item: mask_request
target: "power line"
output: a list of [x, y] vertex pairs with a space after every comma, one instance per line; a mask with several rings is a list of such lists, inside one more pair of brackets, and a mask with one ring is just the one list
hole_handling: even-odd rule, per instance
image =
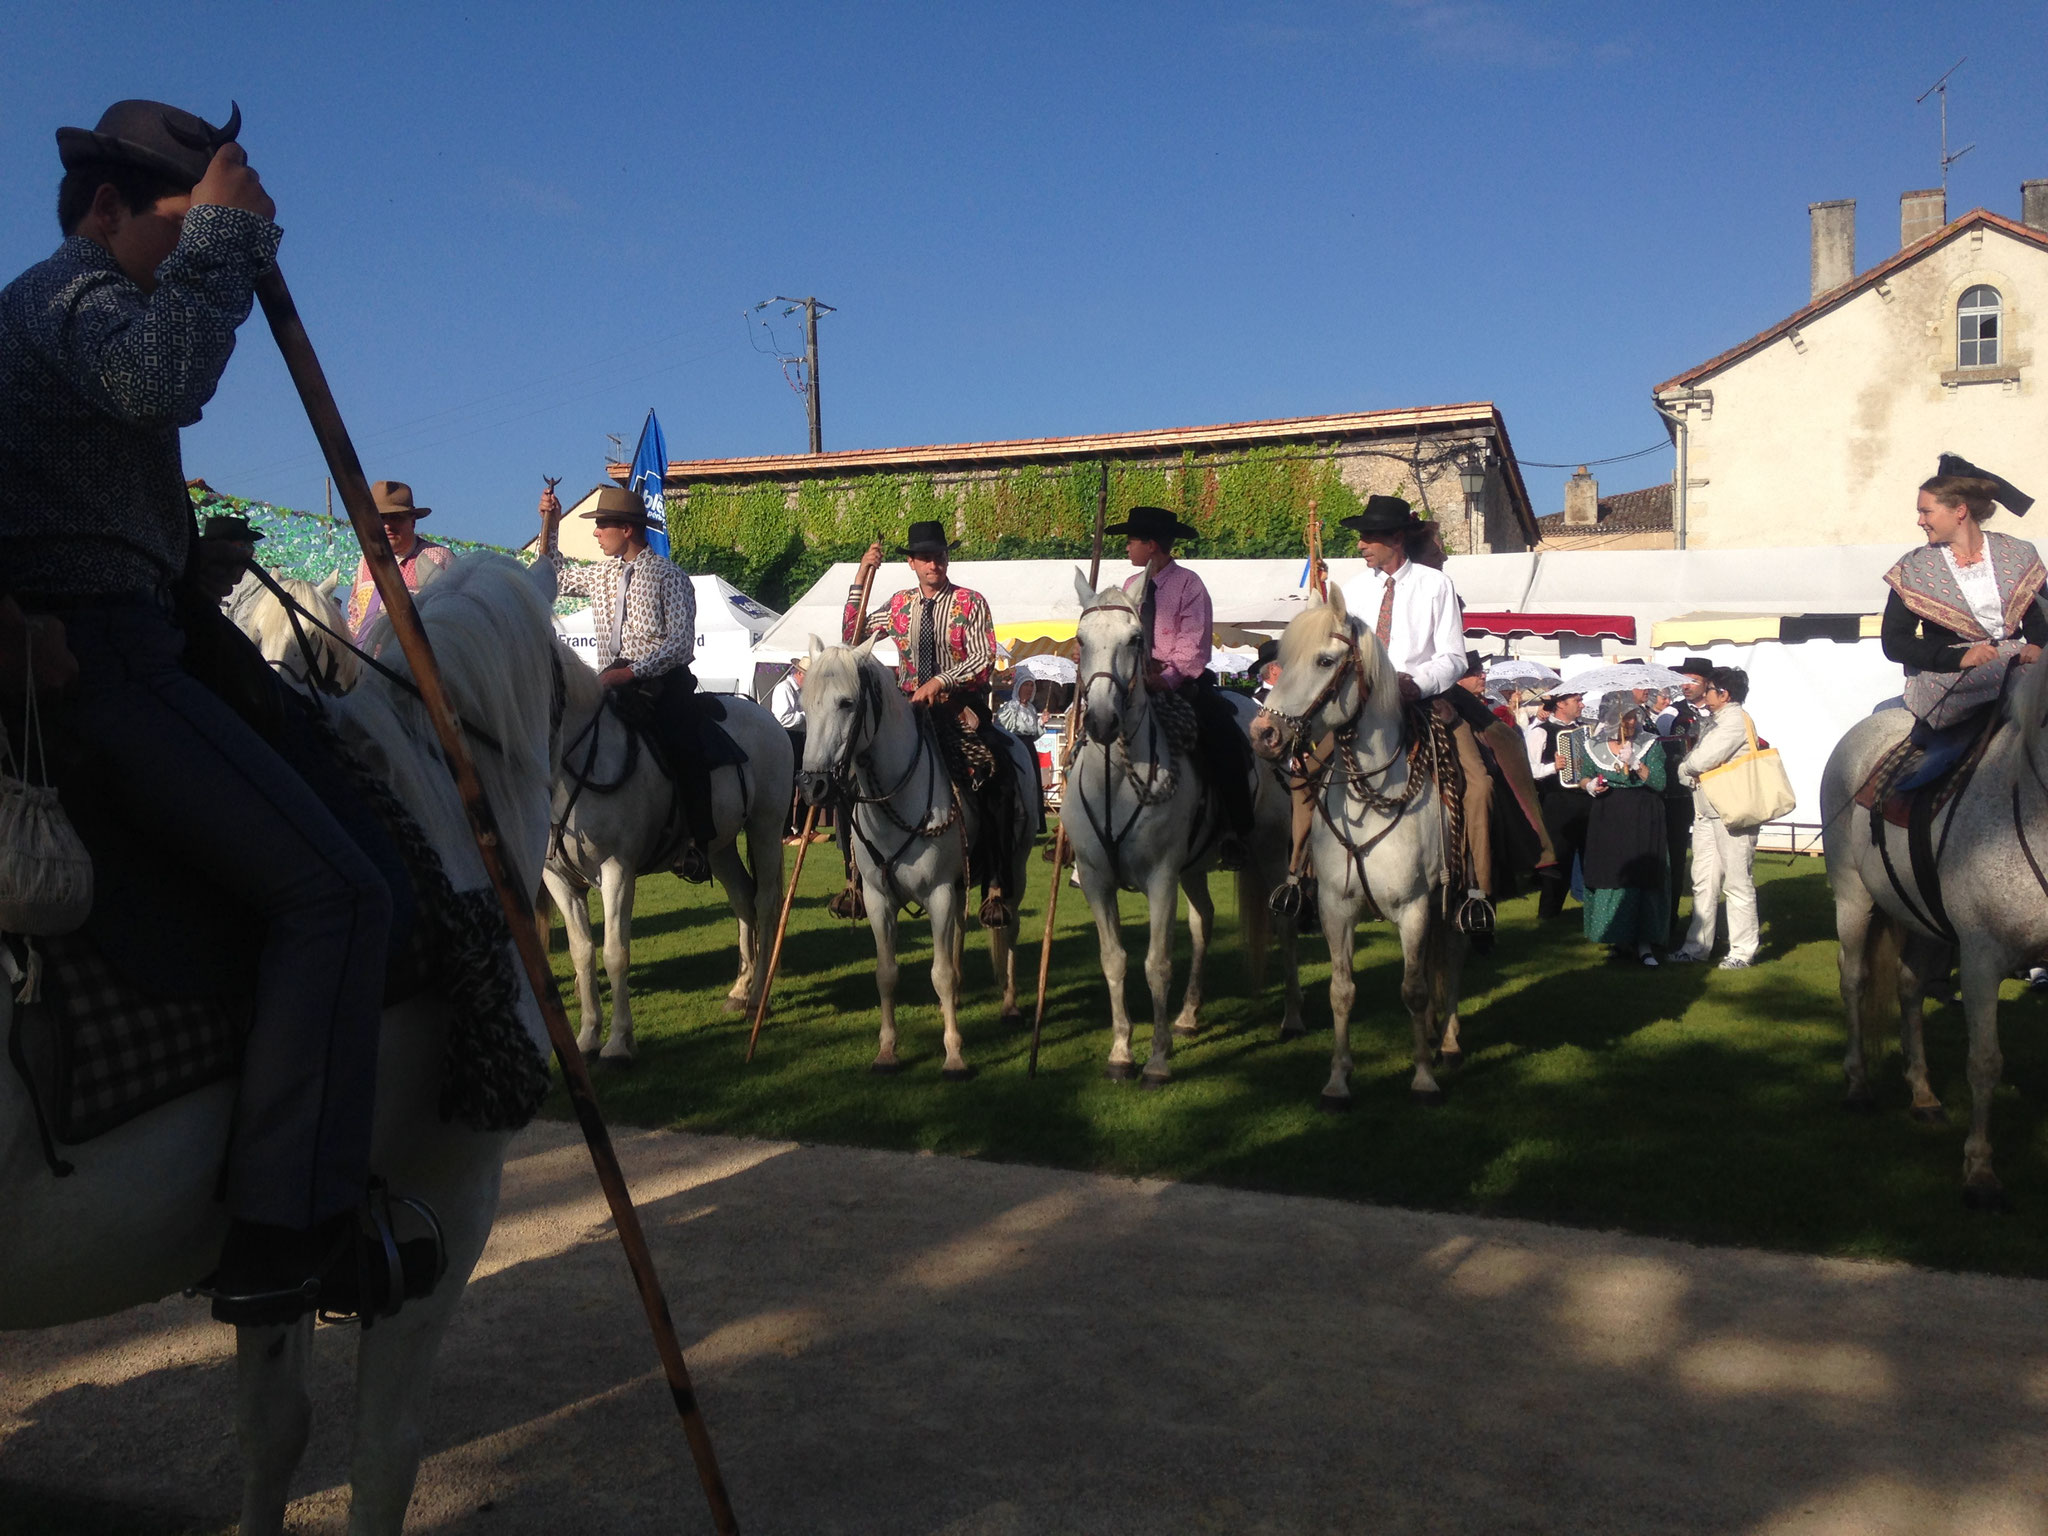
[[1626, 461], [1667, 450], [1670, 446], [1668, 442], [1662, 442], [1631, 453], [1603, 458], [1555, 463], [1541, 462], [1515, 457], [1516, 464], [1524, 468], [1573, 469]]

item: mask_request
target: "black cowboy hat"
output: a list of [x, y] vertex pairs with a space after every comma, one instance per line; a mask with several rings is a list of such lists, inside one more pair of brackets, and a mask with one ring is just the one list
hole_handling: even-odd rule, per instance
[[1394, 533], [1407, 532], [1421, 525], [1407, 500], [1391, 495], [1374, 495], [1369, 497], [1360, 513], [1340, 521], [1338, 525], [1359, 534]]
[[1484, 675], [1486, 668], [1486, 662], [1476, 650], [1468, 650], [1465, 654], [1465, 666], [1462, 676]]
[[59, 128], [56, 133], [61, 163], [67, 171], [88, 164], [122, 164], [140, 167], [188, 189], [200, 181], [218, 148], [235, 140], [242, 124], [238, 105], [232, 107], [228, 121], [218, 130], [193, 113], [160, 102], [132, 99], [116, 102], [105, 111], [94, 129]]
[[1154, 506], [1133, 506], [1128, 511], [1124, 520], [1104, 527], [1104, 534], [1142, 538], [1164, 543], [1180, 540], [1192, 540], [1200, 537], [1198, 530], [1182, 522], [1172, 510]]
[[1941, 476], [1962, 476], [1980, 478], [1995, 486], [1994, 500], [2017, 516], [2024, 516], [2034, 503], [2034, 499], [2021, 492], [2003, 477], [1977, 466], [1957, 454], [1943, 452], [1938, 461], [1937, 474]]
[[263, 532], [253, 527], [245, 517], [237, 515], [215, 515], [207, 517], [201, 535], [204, 539], [251, 543], [263, 540], [266, 536]]
[[949, 553], [954, 546], [948, 539], [943, 523], [935, 520], [911, 522], [903, 546], [894, 552], [893, 558], [900, 559], [910, 556], [932, 558]]
[[1709, 678], [1718, 666], [1709, 658], [1695, 655], [1686, 657], [1671, 669], [1677, 673]]

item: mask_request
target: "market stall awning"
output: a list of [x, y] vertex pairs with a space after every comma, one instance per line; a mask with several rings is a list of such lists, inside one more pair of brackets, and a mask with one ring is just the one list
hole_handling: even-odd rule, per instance
[[1636, 638], [1637, 628], [1634, 616], [1621, 614], [1483, 612], [1467, 611], [1464, 615], [1465, 632], [1505, 636], [1522, 634], [1544, 636], [1566, 634], [1590, 638], [1613, 637], [1632, 644]]
[[1652, 648], [1679, 645], [1703, 647], [1714, 643], [1753, 644], [1762, 641], [1798, 643], [1815, 638], [1847, 642], [1880, 635], [1881, 617], [1875, 614], [1836, 613], [1778, 614], [1693, 613], [1658, 622], [1653, 628]]

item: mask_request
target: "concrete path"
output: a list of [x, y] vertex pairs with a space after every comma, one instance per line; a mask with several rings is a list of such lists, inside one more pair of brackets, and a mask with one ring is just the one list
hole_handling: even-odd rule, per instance
[[[2048, 1287], [1248, 1193], [838, 1148], [634, 1132], [620, 1137], [740, 1517], [749, 1536], [1286, 1533], [2048, 1533]], [[546, 1123], [523, 1135], [508, 1171], [505, 1214], [442, 1358], [412, 1528], [432, 1532], [619, 1536], [710, 1530], [625, 1272], [574, 1129]], [[111, 1321], [0, 1339], [0, 1520], [33, 1497], [45, 1532], [221, 1530], [237, 1505], [228, 1337], [197, 1304], [174, 1300]], [[321, 1330], [315, 1391], [322, 1418], [301, 1477], [296, 1530], [342, 1531], [349, 1331]]]

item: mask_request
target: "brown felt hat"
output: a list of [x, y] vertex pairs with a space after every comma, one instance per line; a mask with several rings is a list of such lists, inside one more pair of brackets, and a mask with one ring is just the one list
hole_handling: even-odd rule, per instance
[[425, 517], [431, 513], [431, 507], [414, 505], [412, 489], [407, 483], [382, 479], [371, 485], [372, 500], [380, 517]]
[[663, 527], [662, 522], [650, 515], [644, 501], [638, 494], [614, 483], [597, 486], [593, 493], [595, 498], [591, 509], [578, 514], [581, 518], [594, 520], [601, 517], [634, 523], [644, 527]]
[[145, 169], [189, 189], [201, 180], [217, 148], [235, 140], [242, 124], [238, 106], [233, 107], [228, 121], [218, 130], [193, 113], [159, 102], [132, 98], [112, 104], [92, 130], [68, 127], [56, 131], [61, 164], [68, 170], [87, 164], [125, 164]]

